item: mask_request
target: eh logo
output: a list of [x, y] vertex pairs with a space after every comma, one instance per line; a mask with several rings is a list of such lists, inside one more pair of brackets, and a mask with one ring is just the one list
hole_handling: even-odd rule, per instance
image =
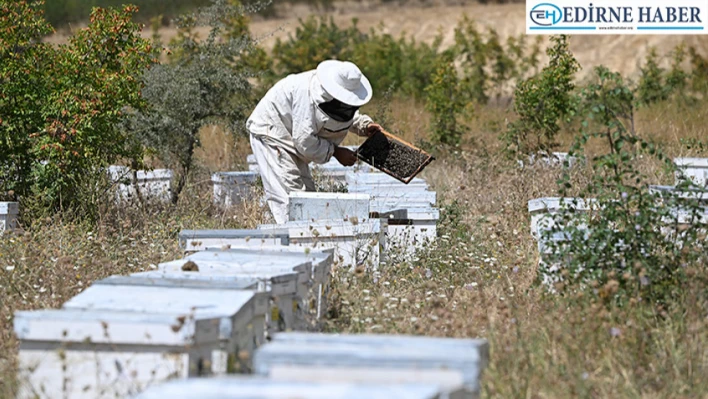
[[557, 23], [561, 20], [562, 16], [562, 12], [560, 8], [554, 4], [546, 3], [542, 3], [535, 6], [530, 12], [530, 16], [532, 21], [536, 24], [542, 26], [549, 26], [553, 25]]

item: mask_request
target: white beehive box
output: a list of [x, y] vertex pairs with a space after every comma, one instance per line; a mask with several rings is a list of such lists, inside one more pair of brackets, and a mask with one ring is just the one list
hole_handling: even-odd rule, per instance
[[265, 378], [251, 377], [235, 377], [197, 378], [181, 381], [175, 381], [151, 388], [138, 395], [134, 399], [291, 399], [432, 399], [440, 399], [440, 388], [435, 384], [408, 383], [404, 384], [396, 384], [390, 383], [382, 384], [307, 382], [277, 381]]
[[305, 382], [347, 383], [364, 384], [434, 384], [440, 389], [440, 399], [467, 399], [464, 384], [464, 376], [460, 371], [454, 370], [379, 369], [344, 367], [331, 368], [324, 366], [284, 366], [276, 365], [270, 369], [269, 379], [276, 381]]
[[370, 213], [381, 215], [406, 209], [414, 208], [415, 209], [434, 207], [434, 202], [430, 201], [431, 197], [429, 195], [428, 198], [421, 199], [415, 198], [406, 198], [402, 197], [396, 198], [373, 198], [370, 204]]
[[302, 328], [306, 323], [306, 316], [299, 310], [304, 307], [300, 305], [307, 299], [312, 285], [311, 276], [311, 263], [295, 261], [291, 259], [264, 256], [259, 259], [243, 260], [237, 262], [221, 261], [210, 259], [187, 258], [159, 264], [156, 272], [171, 273], [183, 271], [183, 266], [188, 262], [194, 262], [199, 270], [188, 273], [237, 277], [256, 278], [265, 283], [268, 291], [275, 280], [284, 279], [286, 275], [297, 272], [297, 284], [294, 291], [287, 294], [282, 294], [274, 298], [274, 303], [267, 319], [269, 326], [269, 331], [273, 331], [281, 320], [287, 329]]
[[[330, 275], [334, 251], [333, 247], [329, 249], [311, 250], [308, 248], [284, 246], [280, 246], [259, 250], [259, 255], [263, 255], [286, 256], [290, 259], [300, 259], [304, 261], [308, 261], [312, 263], [312, 279], [314, 286], [310, 293], [308, 311], [316, 319], [320, 319], [327, 308], [326, 299], [329, 285]], [[235, 248], [211, 247], [207, 247], [202, 256], [222, 261], [242, 256], [244, 250]], [[215, 257], [205, 256], [209, 253], [216, 253]]]
[[271, 229], [267, 231], [255, 229], [256, 230], [231, 229], [233, 230], [182, 230], [179, 234], [178, 238], [180, 247], [186, 252], [201, 251], [208, 247], [216, 247], [214, 246], [262, 249], [289, 245], [289, 230], [285, 229]]
[[337, 220], [309, 222], [305, 221], [290, 221], [280, 225], [259, 225], [258, 229], [272, 231], [284, 228], [289, 230], [290, 245], [314, 249], [321, 249], [334, 248], [334, 256], [333, 265], [337, 267], [344, 267], [352, 270], [359, 265], [363, 265], [368, 269], [378, 269], [381, 254], [386, 245], [385, 238], [386, 222], [380, 219], [370, 219], [364, 222], [360, 221], [345, 221]]
[[362, 222], [369, 218], [369, 208], [370, 196], [366, 194], [336, 193], [317, 192], [292, 192], [289, 196], [289, 221], [340, 220], [348, 220], [353, 217]]
[[53, 398], [62, 397], [82, 399], [129, 397], [152, 385], [171, 379], [226, 373], [226, 363], [223, 359], [221, 325], [220, 316], [184, 318], [176, 314], [122, 311], [88, 310], [43, 310], [28, 312], [15, 312], [14, 329], [20, 343], [18, 358], [20, 388], [17, 398]]
[[236, 356], [242, 351], [248, 352], [257, 345], [257, 329], [253, 328], [254, 320], [262, 322], [262, 314], [256, 313], [259, 308], [263, 309], [262, 303], [266, 303], [265, 293], [243, 290], [211, 290], [184, 288], [168, 288], [144, 286], [93, 285], [63, 304], [63, 309], [76, 310], [109, 311], [173, 315], [177, 317], [216, 318], [220, 320], [219, 328], [222, 345], [222, 357]]
[[259, 176], [257, 172], [247, 171], [248, 172], [236, 171], [234, 172], [218, 172], [213, 174], [211, 179], [213, 186], [213, 197], [214, 203], [228, 207], [247, 201], [255, 200], [256, 186]]
[[554, 217], [562, 208], [565, 205], [569, 209], [573, 209], [579, 214], [584, 214], [591, 210], [593, 201], [586, 201], [580, 198], [564, 198], [550, 197], [548, 198], [539, 198], [528, 201], [528, 210], [531, 216], [531, 221], [530, 230], [532, 237], [537, 240], [541, 239], [542, 231], [552, 228], [555, 224]]
[[157, 199], [165, 202], [170, 201], [172, 193], [171, 188], [173, 173], [171, 169], [157, 169], [149, 171], [141, 170], [136, 171], [135, 177], [132, 170], [126, 167], [113, 165], [109, 167], [109, 174], [111, 178], [117, 185], [117, 196], [119, 200], [127, 200], [137, 198], [138, 192], [142, 198], [149, 199]]
[[674, 163], [678, 168], [675, 176], [677, 184], [684, 179], [690, 179], [695, 184], [701, 187], [708, 187], [708, 158], [674, 158]]
[[5, 231], [17, 229], [17, 220], [19, 213], [19, 202], [0, 202], [0, 234]]
[[[249, 290], [259, 292], [268, 292], [272, 295], [279, 295], [283, 293], [288, 293], [295, 289], [297, 282], [297, 275], [292, 273], [289, 280], [284, 277], [273, 283], [272, 287], [266, 287], [264, 283], [254, 278], [238, 278], [231, 276], [216, 276], [202, 275], [192, 279], [194, 273], [186, 272], [168, 274], [154, 271], [136, 273], [126, 276], [113, 276], [93, 282], [94, 285], [145, 286], [167, 288], [185, 288], [210, 290], [214, 289], [225, 290]], [[254, 315], [249, 327], [252, 331], [255, 338], [255, 347], [260, 346], [265, 340], [266, 315], [270, 308], [266, 295], [257, 297], [254, 303]]]
[[458, 339], [384, 335], [341, 335], [312, 334], [320, 336], [311, 338], [301, 336], [280, 338], [276, 333], [276, 338], [258, 349], [254, 357], [254, 368], [256, 374], [268, 376], [274, 366], [312, 366], [334, 368], [380, 369], [447, 370], [455, 370], [462, 373], [467, 397], [478, 397], [480, 390], [480, 380], [489, 360], [488, 341], [477, 339]]
[[392, 188], [402, 189], [409, 188], [413, 190], [427, 190], [428, 186], [424, 179], [417, 177], [413, 178], [408, 184], [402, 182], [384, 173], [363, 173], [349, 172], [346, 176], [346, 182], [350, 188], [362, 187], [383, 188], [381, 189]]
[[404, 256], [409, 256], [414, 254], [416, 250], [429, 247], [435, 244], [437, 237], [437, 224], [440, 217], [439, 209], [435, 208], [428, 207], [424, 208], [411, 208], [399, 210], [382, 214], [381, 217], [386, 219], [388, 224], [386, 240], [388, 255], [393, 255], [398, 254]]

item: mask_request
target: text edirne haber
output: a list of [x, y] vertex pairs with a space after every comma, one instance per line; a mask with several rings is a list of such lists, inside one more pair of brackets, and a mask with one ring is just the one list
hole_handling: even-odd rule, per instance
[[[571, 23], [587, 22], [596, 23], [633, 23], [636, 15], [634, 7], [626, 7], [622, 6], [614, 7], [594, 7], [591, 3], [588, 7], [562, 7], [563, 13], [563, 18], [562, 22]], [[696, 7], [640, 7], [637, 7], [638, 23], [702, 23], [700, 16], [700, 8]]]

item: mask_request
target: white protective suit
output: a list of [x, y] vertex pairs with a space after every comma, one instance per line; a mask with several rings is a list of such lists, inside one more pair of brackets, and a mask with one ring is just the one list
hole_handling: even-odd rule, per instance
[[315, 185], [308, 166], [310, 162], [321, 164], [328, 162], [333, 155], [335, 147], [342, 143], [349, 131], [366, 137], [366, 129], [373, 120], [367, 116], [356, 113], [351, 121], [341, 122], [332, 119], [317, 106], [334, 98], [324, 90], [320, 83], [315, 70], [287, 76], [272, 87], [258, 104], [246, 123], [250, 136], [250, 143], [261, 175], [268, 204], [277, 223], [281, 224], [288, 221], [288, 194], [293, 191], [315, 191]]

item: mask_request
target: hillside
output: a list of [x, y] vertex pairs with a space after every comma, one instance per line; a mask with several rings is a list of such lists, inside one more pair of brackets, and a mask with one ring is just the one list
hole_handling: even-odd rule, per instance
[[[350, 26], [353, 18], [357, 18], [359, 27], [365, 31], [381, 25], [386, 32], [396, 36], [404, 34], [419, 41], [431, 41], [439, 31], [443, 34], [443, 45], [449, 45], [454, 39], [454, 28], [464, 13], [481, 26], [495, 29], [504, 40], [508, 36], [522, 34], [525, 30], [524, 10], [526, 5], [517, 3], [488, 5], [474, 4], [459, 6], [407, 7], [393, 6], [369, 6], [359, 5], [351, 9], [340, 9], [327, 14], [332, 16], [335, 22], [344, 26]], [[700, 35], [634, 35], [607, 35], [587, 36], [579, 35], [572, 37], [571, 47], [584, 69], [578, 74], [581, 79], [589, 73], [593, 66], [603, 64], [628, 76], [634, 75], [645, 58], [650, 46], [657, 47], [659, 54], [663, 55], [682, 42], [689, 46], [694, 46], [703, 54], [708, 53], [708, 40]], [[314, 13], [321, 14], [304, 6], [292, 6], [285, 9], [280, 13], [288, 17], [272, 19], [255, 18], [251, 25], [252, 32], [262, 39], [263, 46], [271, 47], [277, 38], [284, 38], [293, 33], [298, 25], [298, 18], [302, 18]], [[162, 30], [163, 37], [168, 40], [175, 34], [175, 29], [167, 27]], [[65, 38], [65, 34], [58, 34], [47, 39], [54, 43], [62, 42]], [[145, 30], [145, 36], [149, 36], [149, 31]]]

